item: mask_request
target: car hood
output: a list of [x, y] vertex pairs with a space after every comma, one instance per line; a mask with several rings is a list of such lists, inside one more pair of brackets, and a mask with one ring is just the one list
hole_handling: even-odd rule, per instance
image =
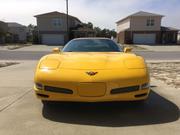
[[67, 69], [86, 70], [104, 70], [109, 69], [128, 68], [144, 68], [145, 66], [143, 58], [140, 57], [135, 55], [136, 54], [126, 53], [115, 52], [109, 53], [75, 53], [67, 52], [69, 53], [54, 54], [48, 55], [44, 62], [43, 62], [46, 67], [54, 65], [53, 69], [54, 68]]

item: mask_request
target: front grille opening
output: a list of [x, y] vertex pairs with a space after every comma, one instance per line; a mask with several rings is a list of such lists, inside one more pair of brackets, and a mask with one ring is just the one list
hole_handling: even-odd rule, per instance
[[40, 94], [38, 92], [37, 96], [44, 98], [49, 98], [49, 96], [48, 95]]
[[133, 86], [129, 87], [119, 88], [113, 89], [111, 90], [111, 94], [115, 94], [126, 93], [137, 91], [140, 89], [140, 86]]
[[136, 98], [138, 98], [142, 97], [147, 96], [147, 93], [145, 93], [143, 94], [135, 95]]
[[36, 83], [35, 85], [38, 90], [43, 90], [43, 85], [39, 83]]
[[68, 89], [62, 88], [53, 87], [49, 86], [45, 86], [44, 89], [46, 91], [58, 93], [69, 94], [73, 94], [73, 91]]

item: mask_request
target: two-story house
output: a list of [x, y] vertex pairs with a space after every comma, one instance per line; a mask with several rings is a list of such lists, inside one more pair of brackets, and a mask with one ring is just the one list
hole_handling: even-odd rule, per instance
[[119, 43], [126, 44], [168, 44], [172, 44], [177, 43], [177, 38], [178, 30], [174, 28], [164, 27], [161, 26], [161, 21], [164, 16], [162, 15], [151, 13], [140, 11], [125, 18], [120, 20], [121, 21], [116, 22], [117, 26], [117, 30], [118, 36], [117, 35], [118, 41]]
[[[38, 15], [34, 16], [37, 18], [37, 28], [40, 41], [42, 44], [53, 45], [63, 45], [68, 41], [67, 28], [67, 16], [66, 14], [55, 11], [56, 12], [52, 12]], [[81, 22], [78, 18], [69, 15], [68, 18], [69, 26], [68, 24], [69, 29], [75, 27], [80, 24], [81, 24]]]
[[27, 27], [24, 25], [14, 22], [7, 22], [8, 28], [8, 32], [10, 35], [10, 37], [7, 37], [7, 42], [16, 43], [26, 43], [27, 41]]

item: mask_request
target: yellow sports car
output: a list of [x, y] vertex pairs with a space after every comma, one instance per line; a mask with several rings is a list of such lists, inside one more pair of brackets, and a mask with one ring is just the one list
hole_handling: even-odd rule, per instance
[[82, 38], [78, 39], [75, 39], [71, 41], [66, 45], [62, 51], [58, 48], [53, 49], [53, 53], [43, 57], [39, 62], [36, 69], [34, 81], [35, 82], [34, 89], [36, 94], [38, 98], [45, 102], [50, 101], [62, 101], [85, 102], [94, 102], [117, 101], [142, 101], [147, 99], [150, 91], [150, 87], [149, 83], [150, 81], [149, 74], [146, 63], [143, 58], [132, 53], [131, 52], [131, 48], [125, 48], [124, 50], [112, 40], [104, 38]]

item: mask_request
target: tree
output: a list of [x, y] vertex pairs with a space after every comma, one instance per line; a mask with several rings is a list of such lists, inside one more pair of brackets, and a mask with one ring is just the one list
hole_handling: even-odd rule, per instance
[[37, 28], [38, 27], [32, 24], [29, 24], [27, 27], [28, 31], [27, 29], [27, 40], [28, 42], [37, 43], [39, 42]]
[[[107, 29], [106, 28], [102, 29], [98, 27], [94, 27], [93, 23], [89, 22], [87, 23], [81, 23], [83, 24], [76, 26], [78, 27], [72, 28], [71, 27], [71, 33], [72, 33], [73, 33], [72, 30], [75, 30], [79, 28], [88, 28], [92, 29], [95, 33], [95, 37], [101, 37], [112, 38], [110, 37], [116, 38], [117, 33], [116, 32], [113, 28], [113, 30]], [[71, 35], [70, 37], [74, 37], [72, 36], [74, 34], [72, 34]]]
[[94, 27], [94, 30], [96, 34], [96, 37], [101, 37], [101, 29], [98, 27]]
[[115, 29], [114, 29], [110, 31], [110, 35], [115, 38], [117, 37], [117, 31], [116, 33]]
[[104, 37], [109, 38], [114, 37], [115, 39], [117, 34], [115, 30], [103, 29], [102, 29], [98, 27], [94, 27], [94, 30], [96, 34], [96, 37]]
[[79, 27], [84, 27], [88, 28], [93, 29], [93, 24], [90, 22], [86, 23], [84, 23]]
[[87, 25], [87, 27], [93, 29], [93, 24], [90, 22], [88, 22]]

